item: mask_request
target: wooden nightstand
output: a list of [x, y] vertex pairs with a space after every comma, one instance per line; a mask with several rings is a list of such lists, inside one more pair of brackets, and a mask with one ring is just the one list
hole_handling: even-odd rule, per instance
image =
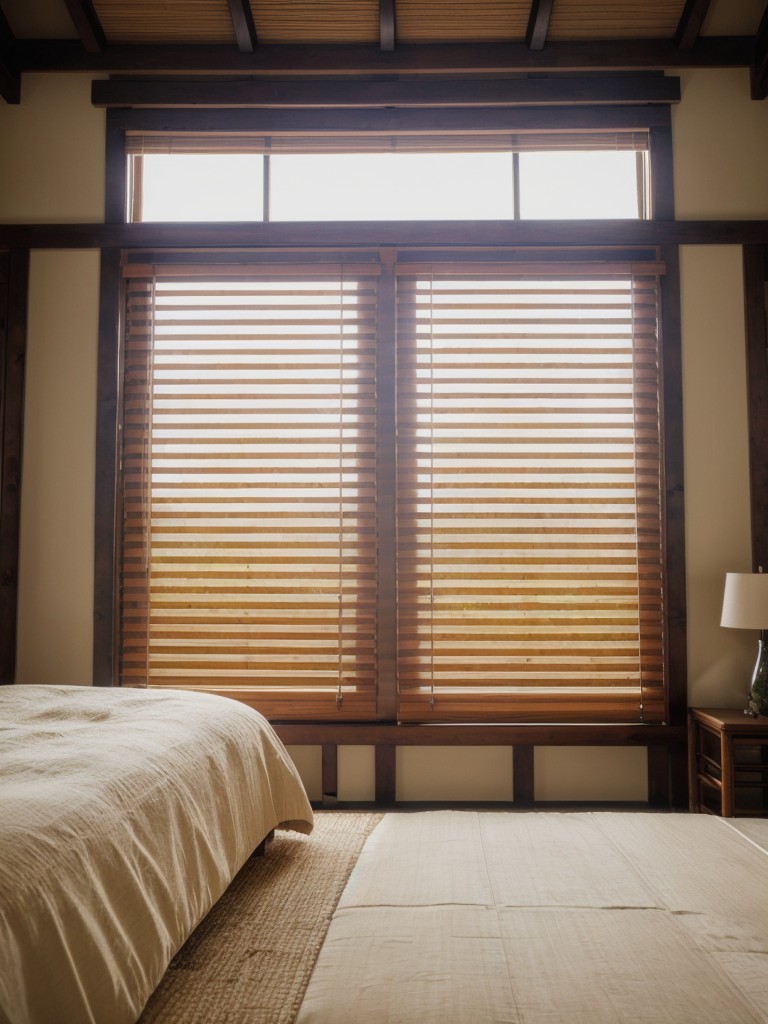
[[736, 709], [712, 708], [690, 708], [689, 713], [689, 786], [691, 811], [708, 812], [728, 817], [741, 816], [768, 816], [768, 716], [753, 718]]

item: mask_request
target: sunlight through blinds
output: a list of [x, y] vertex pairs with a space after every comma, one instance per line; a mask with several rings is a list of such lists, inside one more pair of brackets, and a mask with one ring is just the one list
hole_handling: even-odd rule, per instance
[[661, 721], [664, 717], [662, 609], [661, 457], [656, 275], [598, 277], [559, 268], [559, 276], [539, 270], [426, 267], [410, 270], [399, 267], [399, 596], [399, 713], [401, 720], [622, 721]]
[[194, 688], [234, 695], [274, 718], [296, 715], [299, 694], [303, 717], [363, 718], [375, 708], [375, 355], [376, 269], [328, 265], [318, 268], [274, 268], [246, 273], [230, 268], [184, 278], [159, 275], [153, 284], [139, 278], [128, 282], [125, 413], [123, 464], [125, 499], [121, 673], [123, 684]]

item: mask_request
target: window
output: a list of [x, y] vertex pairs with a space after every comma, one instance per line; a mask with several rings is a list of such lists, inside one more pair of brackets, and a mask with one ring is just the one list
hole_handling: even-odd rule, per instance
[[511, 153], [407, 153], [276, 155], [270, 159], [271, 177], [270, 218], [277, 221], [308, 221], [491, 219], [511, 218], [514, 214], [513, 165]]
[[301, 266], [248, 276], [132, 281], [128, 293], [128, 335], [124, 445], [124, 534], [122, 684], [147, 678], [151, 685], [238, 689], [276, 717], [296, 715], [295, 693], [302, 694], [301, 713], [306, 717], [334, 714], [344, 698], [344, 714], [369, 718], [375, 708], [374, 667], [376, 562], [375, 478], [375, 268]]
[[133, 219], [139, 221], [188, 221], [200, 219], [214, 221], [260, 221], [264, 219], [264, 161], [262, 157], [248, 154], [217, 154], [205, 153], [180, 155], [158, 154], [144, 157], [137, 183]]
[[664, 711], [662, 624], [660, 467], [656, 279], [639, 276], [563, 276], [562, 268], [489, 269], [476, 266], [452, 273], [439, 266], [400, 276], [398, 506], [400, 719], [424, 721], [431, 715], [457, 720], [661, 720]]
[[314, 137], [265, 137], [250, 135], [137, 135], [129, 137], [129, 166], [130, 218], [135, 221], [170, 220], [331, 221], [561, 219], [643, 218], [648, 216], [649, 140], [647, 132], [624, 132], [499, 134], [495, 135], [419, 137], [398, 136]]
[[[231, 692], [276, 718], [372, 720], [383, 687], [395, 687], [399, 719], [407, 721], [661, 721], [665, 718], [658, 291], [659, 266], [648, 253], [645, 263], [516, 261], [503, 252], [449, 263], [445, 254], [417, 264], [405, 249], [387, 255], [360, 251], [354, 259], [279, 254], [282, 262], [244, 264], [247, 254], [185, 267], [168, 263], [129, 266], [124, 393], [121, 681]], [[396, 565], [397, 588], [381, 583]]]

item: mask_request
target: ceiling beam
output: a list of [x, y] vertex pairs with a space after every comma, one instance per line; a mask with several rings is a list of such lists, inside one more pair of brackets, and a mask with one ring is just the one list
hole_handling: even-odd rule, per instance
[[554, 0], [533, 0], [527, 29], [525, 42], [530, 50], [540, 50], [545, 46]]
[[0, 248], [63, 249], [102, 248], [193, 248], [328, 247], [402, 245], [405, 237], [408, 247], [451, 247], [465, 250], [474, 246], [623, 246], [755, 244], [768, 244], [768, 220], [725, 221], [577, 220], [463, 221], [458, 232], [456, 222], [405, 221], [379, 222], [328, 222], [321, 225], [286, 222], [193, 223], [165, 222], [122, 224], [79, 223], [63, 224], [0, 224]]
[[12, 31], [1, 9], [0, 12], [0, 96], [7, 104], [20, 104], [21, 78], [14, 56], [16, 41]]
[[661, 70], [688, 67], [750, 67], [753, 62], [755, 40], [751, 37], [702, 37], [692, 50], [681, 50], [666, 40], [622, 40], [594, 42], [550, 43], [542, 50], [531, 50], [523, 43], [400, 44], [393, 53], [383, 52], [378, 45], [337, 44], [315, 45], [260, 44], [255, 54], [243, 54], [231, 46], [148, 46], [110, 45], [103, 54], [86, 53], [80, 44], [64, 40], [31, 41], [19, 40], [15, 49], [20, 72], [51, 71], [101, 73], [130, 73], [247, 74], [296, 76], [321, 74], [342, 75], [363, 73], [412, 75], [445, 73], [466, 74], [495, 72]]
[[589, 131], [641, 131], [657, 128], [669, 128], [672, 121], [669, 104], [593, 106], [423, 108], [301, 109], [261, 109], [258, 116], [258, 129], [254, 125], [253, 111], [246, 108], [201, 108], [179, 109], [170, 112], [164, 109], [109, 109], [109, 130], [149, 132], [240, 132], [264, 134], [307, 134], [316, 135], [348, 133], [383, 135], [418, 133], [452, 133], [584, 130]]
[[0, 57], [0, 96], [7, 104], [17, 105], [20, 103], [21, 95], [21, 81], [19, 72], [11, 65], [7, 63], [4, 58]]
[[755, 54], [753, 66], [751, 70], [751, 94], [753, 99], [759, 100], [768, 97], [768, 5], [766, 7], [755, 38]]
[[257, 33], [249, 0], [228, 0], [231, 17], [239, 51], [246, 53], [251, 53], [255, 51], [258, 44]]
[[692, 48], [698, 40], [700, 31], [710, 5], [711, 0], [687, 0], [678, 24], [674, 38], [674, 42], [677, 47], [684, 50]]
[[394, 51], [396, 43], [396, 23], [395, 0], [379, 0], [380, 45], [381, 50], [387, 52]]
[[102, 53], [107, 47], [107, 42], [105, 34], [91, 0], [65, 0], [67, 9], [78, 33], [82, 44], [89, 53]]
[[169, 77], [163, 80], [127, 78], [93, 81], [91, 102], [98, 107], [145, 107], [363, 108], [380, 107], [414, 108], [555, 105], [569, 106], [589, 104], [675, 103], [680, 101], [680, 85], [677, 77], [652, 74], [648, 75], [609, 77], [541, 77], [474, 79], [439, 81], [416, 79], [358, 80], [351, 84], [349, 78], [316, 80], [256, 79], [231, 81], [217, 79], [191, 80]]

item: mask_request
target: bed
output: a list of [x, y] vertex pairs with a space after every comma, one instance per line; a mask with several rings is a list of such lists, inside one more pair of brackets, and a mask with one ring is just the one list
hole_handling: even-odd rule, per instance
[[193, 692], [63, 686], [0, 686], [0, 1023], [9, 1024], [134, 1024], [172, 957], [255, 849], [275, 827], [310, 833], [313, 813], [296, 770], [282, 745], [263, 716], [234, 700]]
[[767, 1024], [768, 1016], [768, 820], [719, 818], [699, 814], [596, 812], [592, 813], [439, 811], [386, 815], [369, 837], [337, 907], [304, 996], [297, 1024], [592, 1024]]

